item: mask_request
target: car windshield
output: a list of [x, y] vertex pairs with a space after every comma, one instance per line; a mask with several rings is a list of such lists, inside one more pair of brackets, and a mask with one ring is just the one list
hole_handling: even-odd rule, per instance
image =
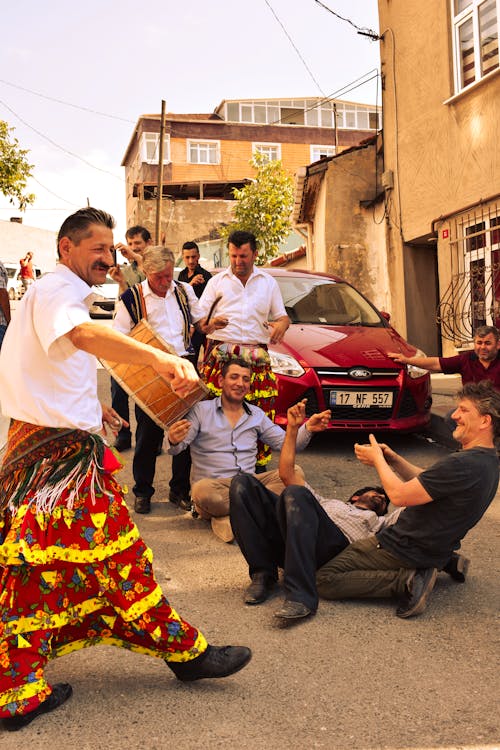
[[339, 325], [352, 325], [384, 327], [385, 323], [381, 317], [371, 305], [352, 287], [345, 283], [327, 279], [300, 277], [291, 278], [277, 276], [276, 280], [279, 285], [286, 311], [292, 323]]

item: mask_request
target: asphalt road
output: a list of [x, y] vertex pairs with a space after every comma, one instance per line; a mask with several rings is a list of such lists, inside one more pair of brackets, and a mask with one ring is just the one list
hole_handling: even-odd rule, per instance
[[[47, 671], [50, 681], [71, 681], [74, 697], [56, 712], [36, 720], [19, 735], [0, 733], [0, 746], [6, 750], [77, 747], [81, 750], [140, 750], [237, 748], [241, 750], [320, 748], [340, 750], [499, 748], [498, 719], [499, 672], [498, 597], [500, 506], [498, 498], [478, 526], [468, 536], [462, 549], [473, 560], [467, 582], [459, 585], [441, 573], [425, 614], [413, 620], [401, 620], [394, 616], [394, 604], [388, 601], [321, 602], [316, 617], [286, 631], [274, 627], [272, 615], [281, 595], [257, 607], [245, 607], [241, 597], [248, 582], [245, 564], [237, 545], [225, 545], [214, 537], [206, 523], [174, 508], [167, 501], [170, 458], [164, 454], [158, 459], [156, 492], [152, 515], [135, 517], [143, 535], [154, 551], [156, 574], [172, 604], [215, 644], [248, 644], [253, 650], [253, 660], [245, 670], [229, 679], [186, 685], [179, 683], [161, 661], [109, 647], [86, 649], [53, 661]], [[320, 435], [299, 459], [311, 484], [329, 496], [346, 497], [357, 487], [375, 480], [372, 471], [354, 461], [352, 435]], [[386, 438], [392, 446], [417, 464], [430, 465], [448, 450], [421, 437]], [[127, 452], [121, 483], [131, 486], [131, 452]], [[107, 397], [107, 374], [99, 372], [101, 396]]]

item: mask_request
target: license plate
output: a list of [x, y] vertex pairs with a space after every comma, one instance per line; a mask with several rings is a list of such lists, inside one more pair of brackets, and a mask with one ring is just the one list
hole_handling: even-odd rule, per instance
[[367, 408], [375, 406], [384, 407], [391, 407], [393, 402], [393, 393], [390, 391], [352, 391], [330, 390], [330, 407], [348, 406], [354, 408]]

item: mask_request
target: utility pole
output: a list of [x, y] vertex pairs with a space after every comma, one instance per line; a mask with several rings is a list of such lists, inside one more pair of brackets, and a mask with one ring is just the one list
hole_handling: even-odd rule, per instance
[[166, 104], [165, 100], [162, 100], [161, 107], [161, 117], [159, 143], [159, 153], [158, 176], [157, 190], [156, 209], [155, 240], [155, 244], [159, 246], [160, 240], [161, 212], [162, 189], [163, 173], [164, 140], [165, 128], [165, 112]]

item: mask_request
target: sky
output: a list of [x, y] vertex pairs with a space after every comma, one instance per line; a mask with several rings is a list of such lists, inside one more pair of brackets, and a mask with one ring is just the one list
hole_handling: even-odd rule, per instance
[[315, 0], [150, 0], [144, 5], [128, 0], [87, 0], [83, 3], [72, 0], [24, 0], [21, 6], [11, 2], [2, 6], [2, 44], [0, 48], [0, 118], [12, 126], [20, 147], [29, 150], [28, 159], [34, 168], [27, 190], [36, 194], [36, 202], [22, 214], [0, 195], [0, 221], [22, 215], [26, 225], [57, 231], [65, 217], [88, 203], [113, 213], [117, 221], [115, 241], [122, 241], [126, 227], [124, 170], [120, 165], [137, 120], [141, 114], [160, 113], [163, 98], [168, 113], [212, 112], [223, 99], [328, 96], [365, 103], [380, 103], [380, 90], [375, 73], [379, 67], [379, 43], [357, 33], [357, 28], [378, 31], [377, 0], [325, 0], [323, 5], [352, 22], [341, 20]]

